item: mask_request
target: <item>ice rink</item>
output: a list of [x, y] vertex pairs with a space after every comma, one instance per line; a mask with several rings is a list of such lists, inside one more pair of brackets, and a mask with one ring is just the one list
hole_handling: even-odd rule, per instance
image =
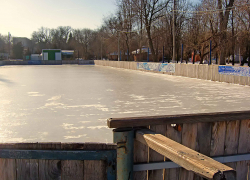
[[249, 110], [250, 104], [250, 87], [246, 86], [195, 79], [139, 71], [119, 69], [109, 67], [77, 65], [63, 65], [59, 66], [0, 66], [0, 142], [112, 142], [112, 130], [107, 128], [106, 123], [106, 118], [122, 117], [145, 116], [196, 113]]

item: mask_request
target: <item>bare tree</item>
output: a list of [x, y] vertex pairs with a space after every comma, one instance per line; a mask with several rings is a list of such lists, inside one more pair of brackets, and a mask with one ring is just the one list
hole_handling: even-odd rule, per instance
[[218, 5], [218, 9], [221, 10], [218, 12], [219, 16], [220, 23], [219, 23], [220, 41], [220, 55], [219, 64], [221, 65], [225, 65], [226, 63], [226, 58], [225, 60], [226, 54], [226, 49], [227, 33], [226, 34], [228, 23], [229, 17], [231, 9], [234, 4], [234, 0], [227, 0], [221, 1], [223, 0], [219, 0], [217, 1]]
[[137, 9], [137, 13], [142, 20], [143, 20], [144, 26], [146, 30], [149, 47], [150, 47], [154, 62], [155, 61], [157, 61], [157, 57], [152, 37], [153, 25], [158, 19], [164, 16], [166, 8], [168, 5], [170, 1], [171, 0], [133, 0], [133, 2], [134, 4]]

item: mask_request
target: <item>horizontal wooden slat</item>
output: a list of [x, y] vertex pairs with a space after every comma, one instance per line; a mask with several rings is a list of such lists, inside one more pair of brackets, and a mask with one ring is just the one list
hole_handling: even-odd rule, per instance
[[232, 177], [231, 180], [235, 179], [235, 171], [231, 168], [216, 161], [206, 156], [184, 146], [160, 134], [158, 134], [148, 129], [136, 130], [136, 140], [148, 146], [157, 152], [163, 155], [171, 160], [177, 164], [190, 171], [192, 171], [201, 176], [208, 179], [217, 179], [222, 174], [228, 177]]
[[107, 120], [107, 124], [109, 128], [113, 128], [132, 127], [146, 126], [153, 125], [174, 124], [188, 123], [209, 122], [231, 121], [238, 120], [245, 120], [250, 119], [250, 111], [235, 111], [233, 112], [219, 112], [211, 113], [189, 114], [170, 115], [160, 116], [155, 116], [139, 117], [117, 118], [111, 118]]
[[21, 150], [5, 149], [1, 149], [0, 154], [0, 158], [13, 159], [37, 159], [58, 160], [109, 160], [116, 158], [116, 150], [102, 150], [96, 151], [84, 150], [78, 151], [80, 150], [75, 151], [63, 150]]
[[[7, 149], [32, 150], [36, 149], [39, 150], [54, 150], [52, 149], [61, 150], [59, 149], [68, 150], [107, 150], [116, 149], [116, 147], [117, 147], [115, 143], [69, 143], [51, 142], [47, 142], [49, 143], [43, 142], [35, 143], [0, 143], [0, 149]], [[34, 148], [35, 145], [38, 148]]]

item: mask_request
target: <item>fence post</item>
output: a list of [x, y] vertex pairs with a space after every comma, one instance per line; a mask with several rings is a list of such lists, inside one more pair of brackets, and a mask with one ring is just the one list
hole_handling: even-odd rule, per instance
[[131, 128], [119, 128], [113, 130], [113, 139], [114, 143], [117, 143], [117, 180], [133, 180], [133, 161], [134, 141], [134, 130]]

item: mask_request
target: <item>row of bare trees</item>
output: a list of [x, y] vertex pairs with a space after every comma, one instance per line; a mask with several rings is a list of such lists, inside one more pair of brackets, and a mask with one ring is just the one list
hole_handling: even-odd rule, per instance
[[[149, 47], [154, 61], [158, 61], [162, 59], [164, 46], [164, 55], [165, 59], [181, 59], [182, 44], [184, 45], [183, 56], [184, 61], [191, 58], [192, 52], [199, 52], [201, 58], [201, 62], [209, 59], [210, 41], [212, 42], [212, 56], [218, 58], [218, 64], [225, 64], [227, 59], [234, 54], [241, 55], [245, 61], [250, 55], [250, 0], [203, 0], [198, 4], [193, 4], [186, 0], [118, 0], [115, 13], [105, 18], [101, 27], [97, 30], [83, 29], [74, 29], [68, 26], [64, 26], [52, 29], [42, 27], [32, 34], [32, 38], [38, 54], [43, 48], [50, 48], [71, 49], [76, 51], [82, 59], [101, 58], [107, 58], [109, 53], [121, 51], [121, 54], [124, 55], [129, 52], [123, 60], [133, 60], [131, 52], [144, 47]], [[176, 57], [173, 57], [173, 35], [175, 35], [175, 43]], [[175, 28], [175, 33], [173, 33], [173, 25]], [[175, 1], [175, 9], [172, 8]], [[1, 37], [0, 39], [0, 50], [1, 48]]]

